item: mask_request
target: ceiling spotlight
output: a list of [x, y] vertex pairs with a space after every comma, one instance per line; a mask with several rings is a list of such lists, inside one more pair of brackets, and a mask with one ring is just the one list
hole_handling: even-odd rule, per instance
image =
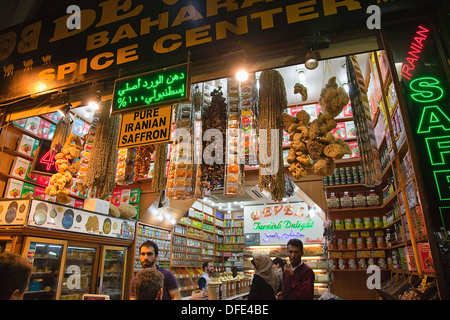
[[243, 82], [247, 81], [249, 77], [249, 76], [248, 72], [244, 69], [240, 69], [236, 74], [236, 77], [238, 81]]
[[66, 103], [62, 108], [58, 109], [59, 114], [63, 117], [65, 117], [69, 112], [72, 106], [70, 103]]
[[342, 87], [343, 87], [346, 92], [349, 93], [349, 87], [348, 83], [343, 83]]
[[98, 110], [99, 108], [99, 103], [97, 101], [93, 100], [91, 100], [90, 102], [89, 100], [88, 106], [94, 110]]
[[306, 70], [302, 68], [296, 70], [298, 75], [298, 79], [300, 83], [305, 81], [306, 79]]
[[318, 61], [316, 56], [312, 51], [312, 49], [310, 49], [306, 55], [305, 58], [305, 67], [309, 70], [314, 70], [318, 65]]
[[172, 217], [170, 218], [170, 222], [173, 226], [174, 225], [176, 224], [176, 220]]

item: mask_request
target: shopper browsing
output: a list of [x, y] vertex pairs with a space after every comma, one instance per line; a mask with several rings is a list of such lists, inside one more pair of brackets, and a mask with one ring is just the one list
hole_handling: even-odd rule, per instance
[[261, 255], [257, 254], [251, 261], [256, 270], [255, 274], [253, 278], [248, 297], [248, 300], [275, 300], [275, 294], [277, 293], [279, 286], [279, 279], [274, 270], [272, 265], [272, 261], [269, 257], [265, 255]]
[[23, 297], [28, 287], [32, 271], [32, 266], [28, 261], [19, 255], [8, 252], [0, 254], [0, 300], [23, 300]]
[[313, 300], [314, 290], [314, 281], [315, 275], [311, 268], [304, 263], [301, 259], [303, 254], [303, 244], [301, 240], [297, 239], [292, 239], [287, 242], [287, 247], [290, 263], [285, 266], [284, 271], [282, 291], [276, 295], [277, 300]]
[[278, 257], [272, 261], [274, 270], [278, 277], [280, 281], [279, 280], [280, 284], [278, 291], [278, 292], [282, 290], [283, 277], [284, 271], [284, 267], [286, 264], [286, 263], [282, 258]]
[[135, 279], [135, 288], [136, 300], [162, 300], [164, 281], [164, 277], [161, 272], [154, 268], [147, 268], [138, 272]]
[[[140, 246], [139, 251], [139, 255], [141, 264], [144, 269], [148, 268], [152, 268], [158, 270], [163, 274], [164, 278], [163, 293], [162, 300], [181, 300], [181, 294], [179, 289], [177, 280], [173, 273], [166, 269], [159, 267], [156, 263], [158, 256], [158, 247], [156, 243], [150, 240], [147, 240]], [[135, 292], [135, 283], [136, 279], [135, 277], [131, 280], [130, 289], [130, 297], [133, 301], [136, 297]]]
[[205, 291], [207, 290], [208, 286], [214, 271], [214, 267], [212, 262], [205, 262], [202, 264], [203, 272], [198, 281], [198, 286], [200, 290]]

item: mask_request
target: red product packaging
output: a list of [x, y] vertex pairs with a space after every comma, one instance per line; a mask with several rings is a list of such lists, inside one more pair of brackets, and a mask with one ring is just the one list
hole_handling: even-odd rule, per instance
[[84, 204], [84, 200], [80, 199], [75, 199], [74, 206], [76, 208], [84, 209], [83, 208]]
[[49, 185], [50, 178], [49, 176], [39, 175], [38, 175], [37, 179], [37, 183], [42, 185], [47, 186]]
[[47, 199], [46, 198], [45, 188], [37, 186], [36, 186], [34, 190], [33, 198], [36, 199], [43, 200]]
[[290, 110], [290, 115], [295, 116], [296, 116], [297, 112], [301, 111], [302, 109], [303, 111], [303, 107], [301, 106], [295, 106], [297, 107], [292, 107], [288, 110]]
[[334, 136], [337, 140], [338, 138], [342, 139], [346, 139], [347, 138], [346, 131], [345, 122], [338, 122], [336, 128], [332, 130], [333, 137]]
[[423, 271], [427, 273], [430, 273], [435, 272], [434, 265], [431, 254], [429, 243], [426, 242], [417, 244], [417, 247], [419, 255], [421, 266]]
[[112, 196], [111, 203], [117, 206], [118, 207], [120, 205], [121, 201], [122, 190], [118, 189], [114, 189], [113, 192]]

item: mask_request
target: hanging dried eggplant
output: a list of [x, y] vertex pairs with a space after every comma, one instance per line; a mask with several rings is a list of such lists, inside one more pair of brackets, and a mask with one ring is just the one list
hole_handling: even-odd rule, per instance
[[372, 121], [370, 108], [367, 96], [367, 91], [361, 71], [356, 56], [346, 57], [346, 63], [350, 97], [351, 101], [354, 121], [357, 134], [357, 139], [360, 150], [362, 173], [362, 182], [365, 186], [372, 187], [379, 185], [381, 182], [381, 165]]
[[[280, 202], [285, 195], [284, 166], [282, 140], [282, 117], [283, 111], [287, 106], [287, 98], [284, 80], [279, 72], [275, 70], [266, 70], [261, 73], [260, 78], [259, 103], [259, 114], [258, 118], [260, 146], [260, 156], [259, 185], [260, 189], [269, 191], [271, 195], [272, 200]], [[261, 160], [261, 151], [271, 159], [277, 158], [278, 168], [273, 168], [274, 163], [263, 163]], [[272, 129], [278, 130], [278, 136], [272, 149]], [[268, 137], [266, 141], [262, 141], [264, 136]], [[268, 172], [276, 172], [272, 174], [265, 174]]]
[[[202, 123], [203, 137], [206, 131], [211, 134], [211, 141], [203, 141], [203, 150], [204, 150], [202, 166], [201, 165], [202, 176], [201, 180], [203, 188], [210, 190], [223, 185], [224, 180], [225, 158], [225, 153], [223, 152], [224, 138], [226, 134], [226, 120], [227, 105], [220, 87], [211, 91], [211, 103], [203, 110]], [[212, 148], [205, 149], [212, 143], [216, 146], [209, 155], [207, 151]], [[213, 131], [208, 131], [212, 129], [216, 129], [220, 135]]]

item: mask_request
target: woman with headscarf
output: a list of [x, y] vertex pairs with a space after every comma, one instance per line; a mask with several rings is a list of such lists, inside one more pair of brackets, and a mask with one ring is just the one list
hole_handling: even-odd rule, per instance
[[252, 263], [256, 270], [255, 274], [253, 278], [248, 298], [248, 300], [275, 300], [275, 296], [278, 290], [279, 286], [279, 279], [274, 270], [272, 264], [272, 260], [267, 256], [258, 254], [253, 257]]

